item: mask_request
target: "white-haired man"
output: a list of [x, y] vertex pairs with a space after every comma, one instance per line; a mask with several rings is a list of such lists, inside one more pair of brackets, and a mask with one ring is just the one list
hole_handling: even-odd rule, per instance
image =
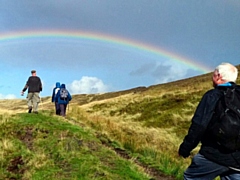
[[193, 116], [191, 125], [188, 132], [178, 150], [179, 155], [185, 158], [189, 156], [191, 151], [201, 142], [201, 147], [199, 152], [192, 158], [192, 162], [189, 166], [184, 173], [184, 180], [206, 180], [210, 180], [215, 178], [219, 176], [223, 180], [240, 180], [240, 150], [228, 150], [217, 142], [216, 138], [211, 134], [212, 132], [209, 126], [211, 125], [213, 117], [217, 117], [216, 109], [217, 103], [226, 91], [234, 88], [240, 91], [240, 86], [236, 85], [236, 80], [238, 76], [238, 69], [231, 64], [227, 63], [222, 63], [216, 67], [213, 73], [212, 80], [214, 89], [207, 91], [203, 96]]

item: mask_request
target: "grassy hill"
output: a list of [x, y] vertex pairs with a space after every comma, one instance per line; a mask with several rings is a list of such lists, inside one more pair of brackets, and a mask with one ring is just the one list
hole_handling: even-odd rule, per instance
[[[43, 97], [39, 106], [40, 114], [27, 114], [26, 100], [1, 100], [0, 103], [0, 156], [0, 179], [87, 179], [137, 179], [182, 179], [182, 174], [184, 170], [190, 162], [191, 158], [183, 159], [179, 157], [177, 153], [179, 145], [187, 132], [192, 117], [196, 107], [204, 93], [212, 87], [211, 77], [212, 73], [164, 84], [155, 85], [148, 87], [139, 87], [123, 91], [98, 94], [85, 94], [73, 95], [73, 100], [70, 102], [66, 118], [59, 117], [54, 115], [54, 106], [51, 102], [51, 97]], [[193, 151], [192, 155], [196, 153], [198, 148]]]

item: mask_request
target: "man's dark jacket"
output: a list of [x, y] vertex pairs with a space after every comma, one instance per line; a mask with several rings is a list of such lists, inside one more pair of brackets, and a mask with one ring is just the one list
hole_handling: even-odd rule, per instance
[[235, 87], [240, 89], [240, 86], [239, 86], [231, 82], [232, 86], [218, 86], [214, 89], [207, 91], [203, 96], [198, 106], [192, 119], [192, 122], [187, 135], [185, 137], [183, 142], [179, 148], [179, 154], [185, 158], [189, 156], [191, 151], [197, 146], [200, 141], [202, 143], [199, 153], [203, 155], [206, 158], [216, 163], [231, 167], [240, 168], [240, 151], [233, 152], [227, 151], [218, 145], [208, 128], [208, 126], [213, 116], [216, 104], [227, 88], [231, 88]]
[[28, 80], [23, 90], [23, 92], [27, 91], [25, 90], [28, 89], [28, 92], [38, 92], [42, 91], [42, 84], [40, 78], [37, 76], [30, 76], [28, 79]]

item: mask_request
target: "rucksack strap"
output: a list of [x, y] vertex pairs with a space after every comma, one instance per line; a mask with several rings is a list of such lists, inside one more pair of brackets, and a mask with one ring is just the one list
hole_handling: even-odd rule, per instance
[[224, 97], [226, 105], [226, 106], [233, 111], [238, 114], [239, 117], [240, 115], [240, 109], [236, 106], [232, 104], [234, 103], [232, 103], [235, 97], [234, 94], [237, 93], [235, 88], [232, 89], [228, 88], [226, 92], [224, 93], [225, 95], [225, 99]]

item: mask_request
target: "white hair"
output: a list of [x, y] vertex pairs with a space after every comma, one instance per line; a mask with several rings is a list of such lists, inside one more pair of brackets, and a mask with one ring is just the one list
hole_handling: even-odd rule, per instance
[[236, 82], [238, 75], [238, 69], [233, 65], [229, 63], [222, 63], [216, 67], [215, 70], [216, 71], [222, 76], [222, 80], [228, 82]]

